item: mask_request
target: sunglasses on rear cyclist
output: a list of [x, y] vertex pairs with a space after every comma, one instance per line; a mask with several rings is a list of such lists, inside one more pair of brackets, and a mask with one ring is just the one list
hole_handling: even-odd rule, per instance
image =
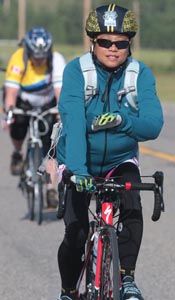
[[129, 41], [125, 40], [117, 41], [111, 41], [107, 39], [97, 39], [96, 41], [99, 46], [104, 48], [108, 48], [107, 49], [111, 47], [112, 47], [113, 43], [118, 49], [124, 49], [128, 48], [129, 44]]

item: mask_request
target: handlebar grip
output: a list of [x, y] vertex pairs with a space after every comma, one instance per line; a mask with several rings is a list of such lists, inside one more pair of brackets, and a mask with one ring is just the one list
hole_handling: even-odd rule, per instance
[[161, 194], [156, 192], [154, 196], [154, 207], [152, 216], [151, 218], [153, 222], [154, 220], [154, 222], [159, 220], [161, 213], [162, 208], [161, 205], [162, 201], [161, 200], [161, 196], [162, 198]]
[[[140, 190], [141, 192], [141, 190], [145, 191], [143, 190], [154, 191], [155, 189], [155, 184], [153, 183], [126, 183], [125, 185], [125, 189], [128, 190]], [[129, 186], [130, 184], [130, 188]]]
[[8, 125], [11, 125], [13, 123], [13, 119], [14, 115], [13, 110], [14, 109], [10, 108], [7, 113], [6, 121]]

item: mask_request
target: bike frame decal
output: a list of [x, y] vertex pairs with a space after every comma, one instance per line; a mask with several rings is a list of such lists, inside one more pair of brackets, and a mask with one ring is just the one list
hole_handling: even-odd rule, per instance
[[112, 203], [110, 203], [104, 202], [106, 203], [102, 203], [102, 219], [106, 222], [104, 223], [112, 225], [113, 223], [113, 207]]

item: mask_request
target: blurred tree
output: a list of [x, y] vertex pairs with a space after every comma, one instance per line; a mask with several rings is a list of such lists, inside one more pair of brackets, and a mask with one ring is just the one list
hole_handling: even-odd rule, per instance
[[[91, 9], [92, 1], [90, 0], [83, 0], [83, 25], [84, 29], [86, 25], [86, 20], [88, 16], [89, 12]], [[86, 33], [84, 30], [83, 37], [83, 44], [85, 53], [87, 51], [88, 51], [90, 45], [90, 41], [86, 34]]]
[[8, 14], [10, 9], [11, 1], [12, 0], [2, 0], [1, 2], [3, 5], [3, 10], [5, 14]]
[[175, 46], [175, 38], [174, 40], [175, 32], [175, 7], [174, 0], [166, 0], [168, 1], [160, 0], [153, 1], [146, 1], [141, 4], [141, 18], [142, 22], [141, 29], [141, 43], [143, 47], [148, 48], [152, 48], [173, 49]]
[[26, 0], [18, 0], [18, 39], [21, 40], [25, 34], [26, 30]]
[[[83, 21], [83, 1], [71, 0], [31, 0], [27, 2], [27, 20], [26, 29], [36, 25], [42, 25], [52, 32], [55, 41], [60, 43], [77, 44], [83, 44], [83, 34], [84, 30]], [[140, 34], [141, 46], [147, 48], [164, 48], [171, 49], [175, 48], [175, 25], [174, 27], [175, 19], [175, 9], [174, 0], [146, 0], [148, 1], [139, 0], [140, 4]], [[0, 5], [0, 39], [17, 39], [17, 33], [18, 24], [17, 17], [17, 0], [12, 0], [8, 14], [4, 14], [2, 5]], [[99, 5], [107, 4], [111, 3], [111, 1], [127, 8], [132, 9], [134, 0], [110, 0], [112, 1], [92, 0], [92, 9]]]
[[8, 14], [4, 12], [3, 6], [0, 6], [0, 39], [17, 39], [17, 27], [18, 29], [17, 14], [18, 10], [17, 9], [17, 1], [15, 0], [12, 1], [14, 2], [11, 2], [10, 11], [9, 9]]
[[83, 35], [83, 5], [82, 1], [77, 6], [77, 2], [74, 1], [76, 0], [69, 0], [69, 2], [65, 1], [58, 7], [57, 12], [57, 25], [55, 28], [55, 37], [59, 40], [64, 43], [75, 44], [80, 44], [82, 43]]

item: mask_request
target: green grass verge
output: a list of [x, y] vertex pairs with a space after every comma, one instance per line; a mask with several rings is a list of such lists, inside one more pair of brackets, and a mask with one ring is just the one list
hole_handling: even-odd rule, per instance
[[134, 56], [138, 59], [142, 61], [144, 61], [144, 63], [150, 66], [154, 72], [158, 73], [163, 72], [175, 72], [175, 52], [170, 50], [154, 50], [148, 49], [150, 50], [142, 50], [139, 52], [134, 52]]
[[157, 89], [158, 95], [161, 101], [174, 101], [175, 103], [175, 72], [173, 73], [162, 73], [156, 74]]

